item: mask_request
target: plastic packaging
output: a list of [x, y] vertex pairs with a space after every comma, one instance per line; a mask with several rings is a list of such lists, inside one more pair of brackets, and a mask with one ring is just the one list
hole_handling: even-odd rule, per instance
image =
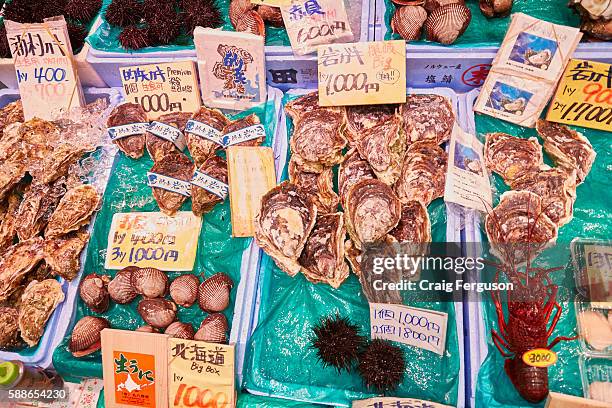
[[583, 298], [577, 295], [575, 302], [576, 316], [581, 345], [584, 353], [588, 354], [589, 356], [612, 357], [612, 311], [602, 308], [595, 307]]
[[585, 357], [580, 357], [580, 367], [584, 397], [612, 404], [612, 357], [603, 358]]

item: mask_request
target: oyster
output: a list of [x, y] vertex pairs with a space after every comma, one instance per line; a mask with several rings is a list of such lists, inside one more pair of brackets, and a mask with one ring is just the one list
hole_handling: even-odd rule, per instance
[[174, 303], [163, 298], [149, 299], [145, 298], [138, 303], [137, 310], [144, 321], [151, 326], [158, 329], [163, 329], [169, 326], [176, 318], [177, 307]]
[[74, 327], [72, 333], [68, 346], [73, 356], [79, 358], [92, 353], [100, 349], [101, 347], [101, 331], [106, 328], [110, 328], [110, 324], [105, 318], [90, 316], [85, 316], [79, 320]]
[[350, 187], [359, 181], [366, 179], [375, 179], [375, 174], [367, 161], [363, 160], [356, 149], [352, 149], [347, 153], [343, 162], [340, 166], [338, 172], [338, 188], [343, 208], [346, 209], [347, 205], [346, 198]]
[[490, 170], [495, 172], [501, 176], [507, 184], [527, 173], [531, 171], [537, 171], [543, 164], [542, 146], [538, 142], [537, 138], [533, 137], [526, 139], [516, 137], [503, 133], [492, 133], [486, 135], [486, 142], [484, 152], [485, 165]]
[[312, 199], [316, 206], [318, 214], [325, 214], [335, 212], [339, 202], [339, 198], [333, 189], [333, 173], [332, 168], [326, 168], [320, 173], [315, 173], [302, 171], [294, 161], [290, 159], [289, 166], [289, 181], [299, 187], [302, 193], [306, 194]]
[[17, 215], [19, 222], [16, 226], [16, 231], [20, 240], [26, 240], [40, 234], [46, 226], [48, 221], [55, 210], [61, 198], [65, 194], [64, 179], [57, 181], [51, 185], [33, 183], [25, 193], [22, 201], [19, 207]]
[[187, 308], [192, 306], [197, 299], [198, 295], [199, 280], [197, 276], [190, 274], [185, 274], [174, 279], [170, 285], [169, 289], [172, 300], [179, 305]]
[[2, 201], [10, 192], [24, 178], [26, 171], [26, 159], [21, 150], [16, 150], [12, 155], [5, 160], [0, 162], [0, 201]]
[[365, 179], [356, 183], [348, 190], [346, 202], [345, 215], [346, 228], [356, 249], [362, 249], [363, 244], [379, 242], [384, 239], [391, 230], [396, 227], [400, 220], [401, 212], [401, 202], [389, 185], [377, 179]]
[[[183, 146], [184, 140], [184, 130], [188, 121], [192, 117], [192, 113], [182, 112], [171, 113], [160, 116], [157, 121], [153, 122], [151, 127], [147, 130], [145, 142], [147, 150], [150, 156], [156, 163], [166, 156], [172, 153], [179, 153]], [[153, 125], [157, 123], [164, 125], [168, 125], [175, 129], [171, 129], [173, 134], [163, 138], [159, 136], [163, 132], [157, 132]], [[176, 144], [171, 140], [175, 139]]]
[[45, 262], [51, 267], [52, 273], [70, 281], [78, 275], [80, 268], [80, 256], [89, 239], [89, 234], [84, 227], [78, 231], [72, 232], [65, 235], [54, 238], [50, 238], [46, 240], [44, 248], [44, 254]]
[[409, 201], [402, 205], [401, 217], [399, 223], [394, 229], [390, 231], [390, 235], [394, 237], [399, 243], [425, 243], [431, 241], [431, 226], [429, 216], [426, 207], [419, 201]]
[[102, 313], [108, 310], [110, 297], [107, 289], [107, 285], [109, 282], [109, 277], [105, 275], [101, 276], [94, 273], [86, 276], [82, 281], [80, 285], [79, 292], [80, 296], [83, 301], [90, 309], [96, 313]]
[[178, 338], [190, 340], [194, 338], [195, 331], [192, 325], [188, 323], [178, 322], [180, 321], [176, 321], [172, 323], [165, 329], [164, 334], [168, 335], [173, 338]]
[[140, 268], [133, 266], [128, 266], [118, 272], [108, 285], [108, 291], [112, 300], [119, 304], [126, 304], [135, 299], [138, 294], [131, 283], [133, 272], [138, 270]]
[[163, 297], [166, 293], [168, 289], [169, 283], [167, 275], [161, 270], [154, 268], [139, 268], [132, 271], [131, 278], [131, 285], [137, 293], [147, 298], [154, 298]]
[[214, 343], [226, 343], [227, 339], [228, 323], [226, 317], [220, 313], [213, 313], [206, 317], [202, 322], [197, 332], [195, 333], [194, 340], [203, 341]]
[[17, 215], [20, 204], [20, 197], [15, 193], [11, 193], [8, 197], [4, 205], [0, 205], [0, 255], [6, 249], [12, 245], [16, 234], [17, 220]]
[[88, 224], [91, 216], [99, 207], [101, 200], [101, 196], [92, 185], [79, 185], [67, 191], [60, 201], [56, 209], [51, 216], [46, 228], [45, 233], [45, 238], [52, 238], [77, 230], [83, 226]]
[[319, 110], [330, 112], [341, 112], [343, 109], [336, 107], [322, 107], [318, 105], [319, 97], [318, 92], [314, 92], [305, 94], [289, 102], [285, 106], [285, 111], [293, 120], [294, 124], [300, 120], [305, 114]]
[[14, 123], [12, 124], [0, 129], [2, 136], [0, 140], [0, 162], [5, 160], [15, 154], [17, 150], [22, 150], [22, 140], [20, 131], [21, 123]]
[[197, 167], [202, 166], [206, 160], [214, 156], [216, 151], [222, 147], [222, 135], [224, 127], [231, 122], [220, 110], [203, 107], [195, 113], [187, 123], [185, 131], [186, 142], [189, 151]]
[[124, 103], [114, 108], [107, 121], [107, 125], [112, 142], [126, 155], [133, 159], [138, 159], [143, 156], [145, 147], [146, 129], [148, 122], [147, 115], [141, 105], [134, 103]]
[[8, 248], [0, 260], [0, 301], [6, 300], [13, 291], [21, 284], [25, 277], [43, 258], [43, 251], [44, 241], [40, 236], [29, 240], [23, 241]]
[[485, 16], [490, 17], [502, 17], [507, 16], [511, 12], [513, 5], [513, 0], [479, 0], [479, 7], [481, 11]]
[[612, 41], [612, 19], [608, 20], [600, 19], [598, 20], [584, 20], [580, 27], [581, 31], [586, 33], [593, 38], [605, 41]]
[[451, 3], [436, 9], [429, 15], [425, 24], [425, 31], [427, 40], [436, 42], [448, 45], [454, 43], [466, 30], [471, 20], [471, 11], [466, 5], [459, 3]]
[[406, 203], [413, 200], [420, 201], [426, 208], [435, 198], [443, 197], [444, 193], [447, 164], [447, 153], [435, 144], [428, 142], [418, 142], [413, 144], [408, 148], [401, 171], [401, 174], [395, 186], [395, 191], [402, 202]]
[[225, 147], [234, 145], [245, 146], [259, 146], [265, 141], [265, 130], [257, 115], [252, 114], [236, 121], [232, 121], [223, 128], [222, 142]]
[[596, 154], [588, 139], [578, 132], [569, 128], [567, 126], [542, 120], [538, 120], [536, 127], [538, 133], [544, 141], [544, 149], [557, 165], [570, 170], [576, 169], [577, 184], [580, 184], [587, 176], [591, 169], [592, 165], [595, 160]]
[[391, 104], [385, 105], [375, 105], [349, 106], [345, 107], [346, 117], [346, 126], [343, 133], [350, 146], [355, 147], [363, 137], [365, 132], [377, 126], [385, 123], [394, 119], [398, 110], [398, 105]]
[[2, 134], [2, 130], [8, 126], [18, 122], [24, 122], [25, 118], [24, 117], [23, 109], [21, 100], [17, 100], [8, 104], [1, 109], [0, 110], [0, 139], [3, 139], [4, 135]]
[[22, 124], [19, 129], [20, 136], [24, 143], [26, 153], [29, 163], [37, 166], [48, 156], [52, 153], [53, 147], [60, 139], [60, 130], [59, 126], [52, 122], [34, 118]]
[[19, 312], [19, 325], [22, 339], [31, 347], [35, 346], [43, 335], [47, 321], [57, 306], [64, 301], [65, 297], [61, 286], [55, 279], [48, 279], [41, 282], [34, 281], [29, 284], [22, 296], [22, 300]]
[[430, 141], [437, 144], [441, 144], [449, 140], [455, 121], [455, 116], [450, 101], [443, 96], [431, 94], [415, 94], [411, 95], [407, 95], [407, 102], [399, 106], [403, 122], [403, 130], [405, 134], [408, 145], [414, 142], [423, 140]]
[[181, 193], [158, 187], [152, 187], [153, 195], [161, 211], [166, 214], [171, 216], [175, 214], [187, 199], [189, 194], [189, 182], [192, 178], [194, 173], [195, 166], [188, 157], [181, 153], [173, 153], [165, 156], [154, 164], [150, 171], [149, 178], [151, 182], [151, 177], [157, 174], [175, 179], [184, 182], [184, 189], [181, 187]]
[[198, 289], [198, 302], [201, 309], [207, 312], [220, 312], [226, 309], [229, 305], [231, 289], [233, 286], [233, 281], [229, 276], [221, 272], [219, 272], [208, 278], [201, 283]]
[[217, 204], [225, 200], [229, 191], [227, 165], [224, 159], [218, 156], [214, 156], [206, 160], [202, 166], [196, 171], [191, 183], [192, 210], [195, 215], [200, 216], [211, 211]]
[[296, 185], [285, 181], [264, 195], [261, 201], [261, 207], [255, 218], [255, 241], [266, 253], [274, 259], [279, 267], [291, 276], [297, 275], [301, 268], [298, 259], [313, 228], [317, 217], [317, 208], [311, 199], [303, 194]]
[[348, 264], [345, 262], [344, 241], [346, 233], [344, 226], [343, 215], [340, 211], [336, 213], [323, 215], [318, 218], [314, 227], [307, 241], [300, 257], [299, 262], [302, 267], [302, 272], [308, 280], [314, 283], [325, 282], [336, 289], [348, 278], [349, 272]]
[[399, 34], [405, 41], [417, 41], [421, 36], [422, 28], [427, 18], [427, 11], [420, 4], [415, 6], [406, 6], [397, 8], [391, 20], [391, 27], [394, 33]]
[[34, 178], [35, 182], [43, 184], [51, 183], [63, 176], [67, 175], [69, 166], [76, 162], [82, 157], [85, 152], [94, 150], [93, 146], [76, 146], [70, 143], [62, 143], [54, 148], [51, 153], [44, 157], [40, 163], [31, 163], [29, 171]]
[[5, 349], [14, 347], [18, 345], [20, 341], [19, 338], [19, 314], [17, 308], [7, 307], [0, 307], [0, 349]]

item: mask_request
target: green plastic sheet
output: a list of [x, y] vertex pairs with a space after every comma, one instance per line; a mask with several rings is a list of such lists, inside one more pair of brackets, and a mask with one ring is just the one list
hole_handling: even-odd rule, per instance
[[[493, 46], [501, 44], [510, 23], [510, 17], [488, 19], [480, 12], [478, 0], [467, 0], [466, 5], [471, 9], [472, 19], [466, 31], [451, 47]], [[567, 2], [556, 0], [514, 0], [513, 13], [521, 12], [540, 19], [558, 24], [578, 27], [580, 22], [579, 16], [567, 6]], [[396, 7], [391, 0], [385, 0], [385, 23], [387, 31], [384, 39], [402, 39], [399, 35], [392, 32], [390, 23]], [[421, 40], [410, 44], [427, 44], [439, 44]]]
[[[104, 269], [104, 264], [108, 237], [113, 215], [120, 212], [159, 211], [158, 207], [146, 182], [146, 174], [154, 163], [147, 154], [138, 160], [129, 159], [123, 153], [118, 153], [114, 163], [101, 208], [97, 216], [87, 252], [83, 276], [93, 273], [115, 275], [117, 271]], [[237, 287], [240, 282], [242, 254], [251, 242], [251, 238], [232, 238], [229, 200], [219, 204], [209, 213], [204, 215], [193, 273], [202, 277], [208, 277], [218, 272], [224, 272], [232, 278], [234, 285], [231, 295], [230, 306], [223, 312], [231, 326]], [[137, 312], [136, 308], [139, 298], [127, 305], [119, 305], [112, 302], [108, 311], [102, 314], [95, 314], [78, 298], [75, 321], [70, 327], [65, 338], [56, 349], [53, 356], [53, 363], [58, 372], [68, 381], [78, 382], [83, 377], [102, 377], [101, 351], [77, 359], [68, 351], [68, 344], [75, 322], [86, 315], [95, 315], [107, 318], [112, 328], [129, 330], [133, 330], [145, 324]], [[276, 112], [272, 101], [234, 116], [234, 120], [255, 112], [267, 130], [265, 145], [270, 146], [275, 129]], [[196, 304], [189, 308], [179, 306], [178, 320], [191, 323], [196, 330], [206, 314]], [[168, 276], [171, 280], [186, 272], [168, 272]], [[191, 209], [191, 201], [187, 200], [180, 211], [187, 211]]]
[[[246, 390], [295, 400], [347, 406], [351, 400], [373, 397], [375, 393], [367, 389], [357, 373], [338, 372], [330, 367], [325, 368], [317, 359], [315, 350], [311, 346], [312, 327], [322, 318], [337, 314], [347, 317], [361, 328], [363, 334], [369, 335], [369, 307], [357, 278], [353, 273], [337, 290], [326, 284], [311, 284], [300, 274], [292, 278], [278, 268], [270, 257], [264, 254], [260, 266], [260, 285], [261, 295], [257, 326], [247, 346], [243, 386]], [[455, 322], [456, 317], [453, 303], [434, 302], [425, 304], [411, 304], [412, 306], [428, 308], [449, 313], [446, 351], [443, 356], [397, 343], [404, 351], [407, 365], [403, 382], [392, 395], [418, 398], [453, 405], [457, 403], [460, 363], [457, 332]], [[446, 237], [446, 223], [445, 206], [441, 199], [429, 205], [433, 240], [444, 242]], [[287, 118], [288, 135], [292, 135], [292, 121]], [[296, 97], [286, 95], [284, 103]]]
[[[612, 223], [609, 208], [612, 201], [612, 192], [609, 186], [609, 172], [612, 165], [612, 140], [609, 132], [583, 128], [574, 128], [586, 136], [595, 149], [597, 156], [590, 173], [584, 182], [577, 187], [577, 197], [574, 207], [574, 218], [567, 224], [560, 228], [556, 247], [543, 252], [537, 259], [538, 266], [547, 267], [566, 265], [566, 270], [556, 272], [551, 275], [555, 284], [559, 285], [560, 292], [557, 297], [563, 309], [562, 315], [548, 342], [557, 336], [572, 336], [576, 334], [576, 320], [574, 302], [576, 293], [572, 282], [573, 276], [568, 248], [571, 240], [577, 237], [597, 239], [609, 239], [612, 234]], [[491, 329], [498, 331], [497, 315], [490, 296], [484, 296], [483, 313], [487, 336], [488, 354], [479, 372], [476, 394], [477, 407], [526, 407], [541, 406], [545, 404], [531, 404], [522, 399], [511, 383], [504, 370], [504, 359], [492, 342], [490, 334]], [[550, 390], [567, 394], [583, 396], [578, 360], [580, 349], [578, 340], [561, 342], [552, 349], [558, 354], [558, 362], [548, 369]], [[525, 138], [537, 136], [535, 129], [524, 128], [483, 115], [476, 115], [476, 131], [481, 136], [489, 132], [502, 132]], [[508, 189], [500, 177], [495, 174], [493, 184], [495, 206], [500, 195]], [[545, 164], [553, 165], [545, 153]], [[486, 234], [482, 230], [483, 241], [486, 241]]]

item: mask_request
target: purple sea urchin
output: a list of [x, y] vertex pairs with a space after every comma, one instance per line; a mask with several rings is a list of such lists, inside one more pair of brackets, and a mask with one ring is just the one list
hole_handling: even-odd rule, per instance
[[136, 24], [142, 19], [143, 9], [143, 4], [135, 0], [113, 0], [108, 6], [105, 13], [106, 20], [109, 24], [120, 27], [125, 27]]
[[149, 33], [151, 41], [158, 44], [165, 45], [172, 43], [180, 34], [181, 22], [179, 17], [174, 10], [170, 10], [165, 14], [157, 15], [147, 20], [146, 20], [149, 27]]
[[89, 22], [97, 15], [99, 11], [102, 6], [102, 0], [68, 0], [64, 10], [64, 14], [68, 17], [75, 20], [85, 23]]
[[4, 19], [24, 23], [40, 23], [46, 18], [62, 15], [66, 4], [67, 0], [44, 1], [34, 0], [13, 0], [5, 5], [4, 15]]
[[85, 40], [87, 36], [87, 31], [85, 27], [81, 24], [77, 22], [67, 22], [67, 28], [70, 40], [72, 47], [74, 53], [76, 53], [83, 47]]
[[337, 315], [336, 317], [328, 317], [322, 320], [313, 327], [314, 336], [312, 340], [312, 345], [317, 351], [318, 359], [326, 366], [333, 366], [339, 371], [344, 370], [348, 371], [357, 359], [360, 352], [366, 342], [364, 337], [359, 334], [359, 327], [351, 323], [349, 319], [345, 317], [341, 317]]
[[215, 28], [222, 26], [223, 22], [219, 9], [212, 0], [183, 0], [182, 5], [184, 22], [186, 30], [191, 36], [197, 26]]
[[378, 392], [394, 391], [403, 380], [406, 364], [403, 351], [388, 340], [375, 339], [370, 342], [359, 356], [359, 362], [357, 368], [367, 387], [373, 388]]
[[6, 28], [4, 24], [0, 27], [0, 57], [3, 58], [11, 58], [11, 54], [7, 36]]
[[130, 50], [135, 50], [139, 49], [144, 48], [150, 45], [150, 42], [148, 30], [145, 28], [140, 28], [136, 26], [127, 26], [119, 35], [119, 41], [124, 48]]

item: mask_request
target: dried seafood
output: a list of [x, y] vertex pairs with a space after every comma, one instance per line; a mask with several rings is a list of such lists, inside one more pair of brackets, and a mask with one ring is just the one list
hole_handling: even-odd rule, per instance
[[20, 242], [7, 249], [0, 261], [0, 301], [6, 300], [13, 291], [21, 284], [25, 277], [43, 258], [43, 251], [44, 241], [40, 236], [29, 240]]
[[407, 150], [400, 176], [395, 186], [395, 189], [400, 199], [405, 203], [414, 200], [420, 201], [426, 208], [434, 199], [444, 196], [444, 191], [447, 163], [447, 153], [438, 146], [429, 142], [418, 142], [411, 145]]
[[202, 165], [195, 173], [191, 182], [192, 211], [195, 215], [200, 216], [211, 211], [217, 204], [224, 201], [227, 197], [229, 190], [227, 165], [224, 159], [218, 156], [213, 156], [206, 160]]
[[442, 96], [433, 94], [415, 94], [411, 95], [407, 95], [407, 102], [399, 106], [403, 122], [403, 128], [408, 145], [414, 142], [423, 140], [432, 142], [436, 144], [441, 144], [449, 140], [455, 121], [455, 116], [450, 101], [446, 98]]
[[351, 147], [356, 147], [361, 139], [363, 139], [365, 132], [379, 125], [395, 119], [398, 111], [398, 105], [387, 104], [389, 105], [346, 106], [345, 110], [346, 114], [346, 127], [344, 130], [344, 135]]
[[52, 313], [59, 304], [63, 302], [65, 297], [60, 284], [55, 279], [48, 279], [41, 282], [34, 281], [30, 283], [23, 294], [19, 314], [19, 326], [22, 338], [31, 347], [36, 345], [42, 336], [47, 322]]
[[412, 200], [402, 204], [401, 217], [398, 224], [390, 233], [399, 243], [423, 243], [431, 241], [431, 226], [429, 216], [426, 207], [419, 201]]
[[152, 187], [153, 195], [161, 211], [168, 215], [174, 215], [186, 200], [190, 193], [190, 186], [189, 182], [193, 177], [195, 166], [188, 157], [181, 153], [172, 153], [165, 156], [155, 163], [148, 174], [149, 184]]
[[134, 103], [124, 103], [116, 107], [111, 113], [107, 121], [109, 135], [113, 143], [125, 154], [129, 157], [134, 159], [138, 159], [143, 156], [145, 147], [146, 129], [148, 125], [147, 115], [141, 105]]
[[17, 219], [17, 215], [20, 204], [20, 199], [19, 195], [15, 193], [11, 193], [5, 202], [0, 207], [0, 255], [6, 249], [12, 245], [16, 235]]
[[101, 200], [101, 196], [92, 185], [80, 185], [67, 191], [60, 201], [55, 211], [50, 218], [45, 231], [45, 237], [52, 238], [77, 230], [81, 227], [88, 224], [91, 216], [99, 207]]
[[65, 192], [64, 181], [62, 178], [50, 185], [44, 184], [33, 183], [24, 195], [18, 210], [17, 215], [19, 222], [16, 226], [16, 231], [20, 240], [26, 240], [38, 235], [43, 231]]
[[76, 323], [73, 329], [69, 344], [69, 349], [73, 355], [75, 357], [79, 358], [93, 353], [101, 348], [101, 331], [106, 328], [110, 328], [109, 322], [104, 318], [92, 316], [85, 316]]
[[78, 275], [80, 268], [80, 255], [89, 240], [89, 234], [84, 227], [82, 229], [64, 235], [53, 238], [49, 238], [45, 241], [44, 250], [44, 257], [45, 261], [50, 267], [53, 274], [61, 277], [69, 281], [73, 279]]
[[340, 199], [333, 189], [333, 173], [332, 168], [326, 168], [320, 173], [307, 172], [300, 169], [299, 165], [292, 160], [289, 161], [289, 178], [290, 182], [298, 186], [301, 191], [312, 199], [316, 206], [318, 214], [328, 214], [336, 211]]
[[184, 131], [187, 122], [193, 114], [185, 112], [177, 112], [163, 115], [159, 117], [157, 121], [152, 122], [146, 133], [146, 147], [150, 156], [156, 163], [167, 155], [180, 152], [184, 147]]
[[0, 349], [5, 349], [14, 347], [18, 345], [20, 341], [19, 338], [19, 323], [18, 325], [19, 314], [17, 308], [7, 307], [0, 307]]
[[255, 241], [266, 253], [274, 259], [279, 267], [291, 276], [296, 275], [301, 269], [298, 259], [314, 226], [317, 215], [317, 208], [310, 198], [303, 195], [297, 186], [286, 181], [267, 193], [261, 200], [261, 207], [255, 219]]
[[186, 143], [189, 151], [197, 167], [202, 166], [206, 160], [214, 156], [215, 152], [222, 147], [222, 139], [223, 129], [230, 124], [230, 120], [219, 110], [202, 107], [199, 111], [195, 113], [187, 123], [185, 130]]
[[342, 164], [340, 165], [338, 173], [338, 190], [340, 193], [340, 197], [343, 209], [346, 209], [347, 204], [346, 201], [347, 194], [350, 188], [356, 183], [364, 179], [371, 179], [375, 178], [375, 174], [369, 164], [361, 157], [356, 149], [351, 149], [346, 155]]
[[542, 148], [535, 137], [524, 139], [501, 133], [492, 133], [486, 135], [486, 142], [484, 152], [485, 163], [488, 169], [495, 172], [501, 176], [507, 184], [520, 177], [530, 171], [537, 171], [543, 164]]
[[265, 130], [257, 115], [251, 114], [241, 119], [231, 122], [224, 127], [223, 130], [222, 142], [225, 147], [236, 145], [243, 146], [259, 146], [265, 141]]

